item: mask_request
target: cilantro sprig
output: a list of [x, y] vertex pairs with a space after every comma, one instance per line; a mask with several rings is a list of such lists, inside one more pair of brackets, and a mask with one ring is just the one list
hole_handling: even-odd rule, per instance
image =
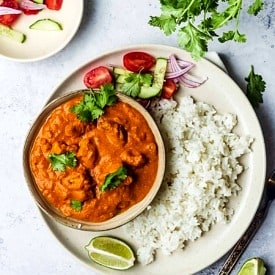
[[248, 76], [244, 79], [247, 81], [246, 95], [253, 107], [259, 107], [259, 103], [263, 103], [263, 94], [261, 94], [265, 91], [266, 85], [266, 84], [261, 75], [255, 73], [254, 71], [254, 67], [252, 65]]
[[101, 185], [100, 190], [101, 191], [103, 192], [109, 190], [114, 189], [119, 186], [119, 185], [123, 180], [127, 178], [127, 169], [123, 166], [119, 168], [114, 172], [109, 174], [105, 177], [105, 180], [103, 184]]
[[90, 93], [85, 93], [83, 100], [76, 105], [71, 108], [71, 111], [76, 114], [79, 119], [83, 122], [90, 122], [100, 117], [104, 113], [104, 109], [106, 106], [110, 106], [116, 102], [117, 98], [116, 94], [115, 93], [114, 86], [111, 84], [107, 84], [105, 85], [100, 87], [100, 89], [98, 92], [94, 92], [92, 89]]
[[71, 152], [65, 152], [67, 153], [57, 154], [52, 153], [48, 155], [48, 158], [51, 164], [53, 170], [58, 171], [64, 172], [66, 169], [66, 167], [75, 167], [77, 164], [77, 159], [75, 153]]
[[[224, 0], [220, 1], [216, 0], [192, 0], [188, 1], [184, 0], [160, 0], [161, 8], [161, 14], [158, 16], [151, 16], [148, 24], [160, 28], [167, 36], [177, 32], [179, 46], [190, 52], [194, 59], [198, 59], [203, 56], [208, 49], [208, 43], [216, 38], [222, 43], [231, 40], [242, 43], [246, 42], [246, 35], [241, 33], [239, 29], [243, 0]], [[250, 0], [252, 1], [247, 10], [248, 14], [256, 16], [263, 8], [263, 0]], [[223, 29], [230, 21], [232, 28], [223, 33]]]
[[125, 83], [122, 84], [121, 90], [123, 93], [127, 95], [135, 98], [136, 97], [139, 95], [141, 88], [141, 86], [149, 86], [151, 85], [153, 76], [151, 74], [145, 73], [147, 74], [135, 73], [129, 73], [125, 78]]

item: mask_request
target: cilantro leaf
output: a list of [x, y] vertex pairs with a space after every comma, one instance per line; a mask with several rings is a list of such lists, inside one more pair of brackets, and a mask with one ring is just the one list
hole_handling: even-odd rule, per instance
[[240, 34], [238, 30], [234, 31], [230, 30], [232, 31], [225, 32], [217, 39], [222, 43], [226, 42], [227, 41], [232, 40], [236, 42], [245, 43], [246, 41], [246, 36], [244, 34]]
[[173, 6], [164, 4], [163, 6], [162, 4], [162, 13], [159, 17], [157, 16], [152, 16], [150, 17], [149, 24], [156, 27], [159, 27], [167, 36], [172, 34], [176, 29], [178, 22], [181, 18], [181, 17], [186, 15], [182, 15], [182, 9], [178, 9]]
[[255, 16], [262, 10], [263, 6], [263, 0], [256, 0], [249, 6], [248, 11], [248, 13], [252, 15], [256, 15]]
[[72, 208], [78, 212], [80, 212], [82, 209], [82, 202], [78, 200], [71, 200], [70, 204]]
[[135, 98], [136, 97], [138, 96], [140, 92], [141, 86], [150, 86], [152, 81], [152, 75], [147, 73], [146, 74], [136, 73], [129, 73], [125, 79], [125, 83], [123, 83], [122, 88], [122, 92], [127, 95]]
[[103, 184], [101, 185], [100, 190], [101, 192], [109, 190], [116, 188], [123, 180], [127, 178], [127, 170], [126, 168], [122, 166], [123, 167], [118, 168], [118, 170], [112, 173], [108, 174], [105, 178], [105, 180]]
[[172, 34], [176, 29], [177, 23], [175, 17], [168, 15], [162, 15], [158, 17], [154, 16], [151, 16], [150, 19], [149, 24], [153, 26], [158, 27], [162, 30], [163, 30], [164, 34], [167, 35], [167, 36]]
[[207, 41], [212, 38], [207, 34], [200, 30], [190, 23], [187, 24], [187, 25], [178, 31], [178, 42], [179, 46], [186, 49], [187, 51], [192, 52], [192, 57], [193, 55], [194, 59], [198, 59], [204, 55], [204, 52], [208, 51]]
[[77, 164], [77, 159], [75, 153], [71, 152], [65, 152], [67, 153], [60, 154], [56, 154], [52, 153], [48, 155], [48, 158], [51, 164], [53, 170], [58, 171], [64, 172], [67, 166], [68, 167], [75, 167]]
[[266, 84], [261, 75], [257, 74], [255, 74], [253, 65], [251, 68], [248, 77], [245, 78], [245, 79], [248, 83], [247, 82], [246, 94], [249, 100], [253, 107], [258, 107], [260, 103], [263, 103], [263, 97], [262, 93], [265, 91], [266, 85]]
[[106, 84], [105, 86], [101, 86], [100, 89], [100, 93], [95, 93], [94, 95], [96, 104], [102, 109], [106, 106], [110, 106], [115, 103], [117, 99], [114, 88], [112, 84]]
[[230, 0], [226, 2], [228, 2], [228, 6], [222, 11], [220, 12], [216, 11], [212, 12], [212, 24], [214, 29], [217, 29], [226, 25], [229, 21], [234, 19], [237, 18], [241, 11], [242, 0]]
[[98, 118], [102, 115], [104, 114], [104, 108], [111, 105], [115, 103], [117, 99], [114, 88], [112, 84], [107, 84], [105, 85], [100, 87], [100, 91], [99, 92], [95, 92], [91, 91], [91, 93], [86, 93], [83, 98], [83, 100], [76, 105], [71, 108], [71, 112], [75, 113], [80, 120], [84, 122], [89, 122], [94, 120]]

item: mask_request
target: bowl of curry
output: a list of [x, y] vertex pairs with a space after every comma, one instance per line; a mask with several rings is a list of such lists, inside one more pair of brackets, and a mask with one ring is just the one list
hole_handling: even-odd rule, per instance
[[[48, 104], [38, 116], [29, 131], [24, 146], [23, 163], [25, 176], [29, 188], [39, 208], [59, 223], [78, 229], [95, 231], [108, 230], [118, 227], [133, 219], [143, 211], [152, 201], [159, 189], [163, 178], [165, 167], [165, 150], [161, 135], [154, 121], [150, 115], [140, 104], [130, 97], [117, 93], [107, 96], [88, 90], [80, 90], [60, 97]], [[95, 103], [98, 99], [99, 103]]]

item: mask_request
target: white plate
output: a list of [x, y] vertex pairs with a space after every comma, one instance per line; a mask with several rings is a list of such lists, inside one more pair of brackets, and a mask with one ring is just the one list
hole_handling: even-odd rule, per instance
[[[52, 56], [65, 47], [71, 40], [77, 31], [82, 20], [84, 5], [84, 0], [64, 0], [62, 7], [59, 11], [45, 9], [36, 15], [21, 15], [12, 27], [14, 29], [24, 33], [28, 39], [23, 43], [19, 43], [8, 38], [2, 37], [0, 35], [0, 55], [9, 59], [22, 62], [37, 61]], [[62, 31], [50, 31], [32, 30], [28, 27], [37, 20], [44, 18], [49, 18], [58, 22], [62, 25], [63, 29]]]
[[[195, 89], [182, 88], [179, 94], [180, 97], [186, 95], [191, 95], [197, 100], [201, 100], [214, 105], [219, 112], [231, 112], [237, 114], [239, 123], [235, 130], [237, 133], [245, 135], [250, 133], [255, 139], [252, 147], [253, 152], [242, 158], [242, 163], [248, 167], [248, 170], [241, 175], [239, 182], [243, 188], [239, 195], [230, 201], [236, 212], [231, 222], [226, 225], [219, 224], [214, 226], [210, 231], [194, 242], [188, 244], [184, 250], [178, 251], [171, 256], [163, 256], [159, 251], [155, 262], [147, 266], [142, 266], [138, 264], [133, 268], [126, 271], [125, 274], [144, 274], [148, 275], [153, 274], [192, 274], [201, 270], [212, 264], [230, 250], [247, 228], [251, 221], [256, 211], [260, 201], [264, 187], [266, 168], [266, 162], [265, 147], [262, 132], [257, 118], [253, 109], [249, 103], [246, 97], [240, 89], [224, 71], [205, 59], [203, 59], [196, 63], [195, 73], [199, 75], [209, 76], [207, 82], [200, 87]], [[121, 64], [123, 54], [128, 51], [138, 50], [145, 51], [152, 54], [157, 57], [168, 57], [172, 52], [180, 58], [193, 61], [187, 53], [180, 49], [167, 46], [153, 45], [136, 45], [130, 47], [121, 49], [102, 55], [86, 64], [75, 71], [58, 86], [49, 100], [50, 101], [58, 96], [71, 91], [84, 88], [83, 77], [86, 71], [95, 66], [107, 64]], [[112, 235], [123, 239], [130, 243], [135, 250], [136, 244], [125, 235], [122, 228], [98, 234], [93, 232], [80, 231], [66, 227], [55, 222], [43, 215], [49, 227], [59, 241], [71, 252], [82, 261], [98, 272], [105, 274], [121, 274], [121, 272], [108, 269], [95, 264], [89, 259], [84, 247], [89, 241], [93, 237], [97, 235]]]

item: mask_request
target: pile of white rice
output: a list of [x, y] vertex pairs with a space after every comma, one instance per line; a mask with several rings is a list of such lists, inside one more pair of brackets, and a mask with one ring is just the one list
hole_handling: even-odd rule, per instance
[[237, 182], [237, 177], [244, 169], [237, 159], [242, 155], [251, 151], [249, 148], [252, 142], [252, 138], [247, 136], [238, 136], [232, 131], [237, 122], [236, 116], [232, 114], [219, 114], [211, 105], [201, 102], [196, 102], [190, 97], [184, 97], [179, 105], [174, 101], [165, 99], [154, 102], [151, 112], [159, 127], [165, 142], [167, 160], [165, 177], [161, 189], [151, 205], [148, 209], [125, 227], [127, 235], [139, 246], [137, 252], [138, 261], [143, 264], [148, 264], [153, 261], [157, 249], [161, 250], [163, 254], [168, 255], [179, 248], [184, 248], [187, 241], [194, 241], [211, 228], [213, 224], [229, 221], [233, 214], [233, 209], [229, 208], [228, 203], [231, 196], [235, 195], [241, 189]]

